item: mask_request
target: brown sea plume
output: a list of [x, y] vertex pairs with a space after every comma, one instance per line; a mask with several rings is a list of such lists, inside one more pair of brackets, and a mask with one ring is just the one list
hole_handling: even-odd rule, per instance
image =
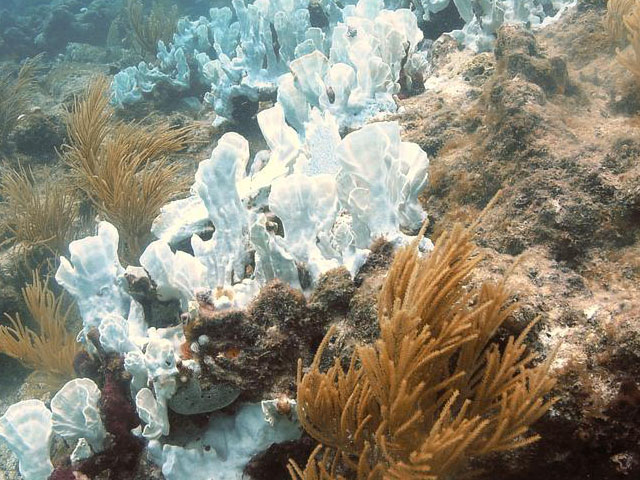
[[42, 55], [39, 55], [33, 58], [28, 59], [23, 63], [17, 74], [10, 70], [4, 69], [0, 70], [0, 151], [5, 146], [8, 135], [14, 128], [20, 116], [24, 114], [36, 82], [36, 77], [38, 70], [39, 61]]
[[162, 40], [166, 45], [170, 42], [176, 29], [179, 16], [176, 5], [170, 5], [167, 0], [154, 0], [149, 9], [145, 12], [145, 7], [142, 1], [138, 0], [126, 0], [126, 9], [127, 15], [132, 31], [135, 42], [145, 54], [149, 54], [155, 57], [157, 49], [158, 41]]
[[22, 167], [15, 169], [4, 167], [0, 179], [0, 194], [2, 198], [0, 205], [0, 229], [6, 237], [6, 242], [15, 245], [24, 253], [26, 260], [42, 249], [46, 254], [55, 256], [62, 253], [73, 235], [73, 223], [77, 213], [76, 202], [64, 183], [57, 181], [49, 181], [37, 182], [32, 172]]
[[91, 82], [83, 96], [75, 99], [73, 108], [67, 114], [67, 128], [70, 141], [62, 150], [63, 159], [70, 168], [72, 182], [85, 196], [102, 217], [116, 226], [124, 243], [123, 257], [131, 262], [138, 257], [149, 239], [151, 224], [163, 205], [187, 188], [187, 179], [181, 177], [179, 164], [169, 162], [168, 155], [180, 151], [192, 140], [193, 128], [188, 126], [175, 128], [166, 123], [155, 123], [147, 126], [136, 122], [125, 123], [114, 120], [114, 113], [108, 101], [109, 82], [106, 78], [100, 77]]
[[37, 332], [27, 327], [18, 313], [13, 316], [5, 313], [10, 325], [0, 325], [0, 352], [18, 360], [26, 367], [46, 374], [52, 378], [62, 380], [68, 379], [74, 376], [73, 360], [80, 349], [80, 344], [76, 341], [75, 336], [67, 331], [66, 326], [72, 310], [70, 306], [66, 307], [63, 296], [56, 296], [49, 288], [46, 281], [42, 281], [39, 277], [38, 272], [34, 271], [32, 275], [32, 282], [24, 287], [22, 291], [24, 301], [31, 317], [38, 327]]
[[532, 324], [516, 338], [510, 337], [502, 346], [492, 341], [497, 329], [518, 306], [507, 302], [511, 296], [504, 285], [486, 283], [477, 289], [469, 288], [469, 278], [481, 258], [472, 243], [470, 231], [458, 225], [451, 231], [441, 235], [431, 253], [421, 257], [415, 243], [398, 251], [381, 292], [378, 305], [380, 336], [375, 343], [356, 349], [347, 368], [338, 360], [324, 373], [320, 367], [322, 355], [332, 335], [331, 329], [317, 352], [309, 371], [303, 375], [300, 362], [298, 376], [298, 414], [304, 429], [320, 443], [304, 469], [292, 463], [290, 467], [291, 478], [308, 480], [351, 479], [416, 479], [433, 480], [461, 472], [471, 458], [524, 446], [537, 440], [537, 436], [529, 433], [529, 427], [549, 409], [555, 400], [547, 397], [556, 381], [548, 375], [553, 353], [542, 363], [535, 366], [536, 356], [527, 350], [524, 340]]

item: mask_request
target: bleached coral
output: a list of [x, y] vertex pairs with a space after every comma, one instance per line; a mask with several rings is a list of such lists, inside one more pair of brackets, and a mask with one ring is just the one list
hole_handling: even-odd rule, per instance
[[125, 319], [119, 315], [115, 314], [110, 314], [102, 320], [98, 328], [100, 343], [105, 352], [112, 353], [118, 353], [123, 354], [131, 351], [138, 350], [138, 346], [134, 343], [130, 337], [129, 325]]
[[[149, 336], [144, 355], [138, 350], [128, 352], [125, 356], [124, 365], [126, 370], [132, 375], [131, 392], [135, 400], [137, 413], [145, 425], [141, 434], [148, 439], [156, 439], [161, 436], [169, 434], [170, 428], [168, 413], [168, 401], [175, 394], [177, 387], [176, 377], [178, 373], [174, 344], [184, 342], [184, 336], [170, 328], [168, 329], [149, 329]], [[153, 385], [153, 392], [146, 386]]]
[[73, 444], [82, 438], [86, 439], [94, 452], [102, 451], [106, 433], [100, 416], [99, 403], [102, 394], [95, 383], [86, 377], [69, 381], [56, 394], [51, 401], [52, 420], [54, 432]]
[[266, 223], [266, 217], [262, 214], [255, 223], [251, 226], [251, 243], [255, 250], [255, 277], [260, 284], [265, 284], [272, 279], [277, 278], [286, 283], [294, 288], [301, 288], [298, 270], [293, 256], [285, 250], [267, 230]]
[[[255, 279], [262, 285], [274, 278], [279, 278], [296, 287], [300, 286], [298, 266], [302, 265], [310, 271], [313, 282], [323, 272], [343, 264], [354, 273], [366, 256], [366, 250], [374, 239], [381, 236], [402, 243], [409, 238], [401, 232], [415, 233], [426, 217], [418, 201], [418, 195], [427, 183], [428, 156], [418, 145], [401, 141], [400, 128], [396, 122], [386, 122], [369, 125], [341, 139], [336, 121], [330, 113], [311, 109], [306, 138], [302, 142], [292, 128], [286, 125], [282, 108], [279, 104], [260, 113], [259, 122], [270, 150], [258, 153], [250, 163], [247, 141], [235, 133], [224, 135], [208, 160], [201, 162], [192, 191], [194, 198], [188, 202], [200, 211], [199, 203], [204, 204], [215, 230], [212, 238], [206, 242], [194, 235], [192, 242], [195, 257], [208, 269], [207, 287], [230, 287], [245, 277], [249, 251], [255, 251]], [[164, 212], [155, 224], [167, 226], [172, 231], [188, 231], [177, 217], [163, 218]], [[283, 232], [276, 236], [269, 227], [265, 209], [281, 222]], [[195, 216], [185, 211], [185, 217], [190, 223]], [[173, 206], [165, 211], [177, 210]]]
[[529, 0], [459, 0], [455, 2], [458, 12], [466, 23], [461, 30], [455, 30], [450, 33], [459, 43], [475, 51], [487, 51], [493, 48], [497, 31], [502, 24], [524, 24], [532, 28], [536, 28], [554, 22], [569, 8], [576, 4], [575, 0], [545, 0], [541, 1]]
[[196, 289], [205, 285], [206, 268], [194, 257], [182, 251], [173, 252], [166, 242], [159, 240], [150, 244], [140, 257], [140, 263], [147, 271], [155, 283], [158, 297], [161, 301], [176, 299], [180, 300], [183, 310], [187, 309], [188, 302], [192, 299]]
[[243, 478], [243, 471], [250, 459], [256, 454], [266, 449], [272, 444], [297, 439], [302, 435], [295, 414], [295, 403], [289, 407], [291, 414], [281, 413], [274, 407], [275, 400], [256, 404], [243, 405], [234, 416], [222, 415], [214, 415], [200, 439], [182, 446], [150, 442], [149, 449], [153, 460], [162, 467], [162, 472], [167, 480], [182, 480], [187, 477], [196, 480], [237, 480]]
[[[338, 203], [337, 188], [335, 180], [331, 175], [322, 175], [310, 177], [300, 174], [293, 174], [274, 181], [269, 198], [269, 206], [271, 210], [282, 222], [285, 236], [273, 236], [274, 241], [290, 254], [298, 262], [307, 266], [313, 278], [317, 279], [322, 272], [338, 267], [340, 263], [337, 258], [326, 257], [323, 253], [330, 249], [328, 234], [338, 214]], [[336, 251], [335, 257], [339, 257]]]
[[394, 112], [397, 108], [393, 95], [400, 90], [401, 71], [404, 64], [415, 65], [423, 64], [413, 59], [424, 56], [417, 48], [423, 37], [422, 31], [418, 28], [416, 16], [409, 9], [385, 10], [383, 0], [360, 0], [356, 6], [350, 5], [343, 9], [344, 22], [335, 26], [332, 32], [331, 42], [327, 55], [317, 49], [290, 62], [290, 73], [279, 78], [278, 100], [284, 107], [287, 119], [299, 132], [303, 133], [312, 108], [318, 108], [324, 112], [331, 112], [342, 128], [359, 127], [379, 112]]
[[25, 480], [46, 480], [53, 470], [49, 453], [52, 433], [52, 414], [40, 400], [25, 400], [11, 405], [0, 419], [0, 438], [6, 442], [13, 453], [19, 458], [19, 471]]
[[355, 244], [362, 248], [366, 247], [376, 238], [382, 236], [390, 240], [394, 240], [401, 235], [401, 229], [412, 231], [419, 229], [425, 217], [417, 198], [427, 182], [428, 159], [426, 153], [415, 144], [401, 141], [399, 124], [393, 122], [381, 122], [368, 125], [346, 136], [336, 150], [342, 169], [338, 176], [338, 192], [341, 202], [351, 214], [354, 222], [353, 230], [356, 235]]
[[90, 350], [94, 348], [86, 339], [86, 335], [93, 329], [98, 329], [102, 346], [106, 351], [122, 353], [138, 348], [144, 344], [148, 332], [142, 306], [128, 294], [125, 287], [126, 283], [124, 276], [125, 270], [120, 263], [118, 255], [118, 245], [119, 237], [117, 229], [110, 223], [104, 221], [99, 223], [97, 235], [74, 241], [69, 245], [70, 259], [61, 256], [59, 266], [55, 276], [56, 281], [74, 298], [79, 308], [83, 323], [83, 328], [80, 338]]
[[176, 359], [174, 347], [171, 341], [165, 338], [151, 338], [147, 345], [144, 359], [146, 368], [148, 373], [149, 381], [153, 383], [156, 396], [161, 396], [170, 397], [175, 391], [175, 377], [178, 372], [176, 365]]
[[[184, 91], [194, 84], [209, 84], [212, 90], [204, 98], [214, 109], [220, 118], [241, 120], [257, 112], [259, 101], [270, 99], [277, 89], [280, 101], [286, 110], [289, 123], [301, 133], [312, 106], [333, 112], [342, 127], [358, 125], [377, 113], [396, 110], [392, 95], [399, 90], [400, 72], [404, 65], [410, 68], [425, 67], [424, 61], [415, 61], [424, 55], [416, 50], [423, 37], [415, 16], [409, 9], [385, 10], [383, 0], [361, 0], [355, 5], [340, 6], [332, 0], [323, 0], [312, 5], [308, 0], [255, 0], [252, 4], [241, 0], [232, 0], [230, 8], [211, 9], [209, 18], [201, 17], [194, 21], [181, 19], [172, 43], [168, 46], [159, 41], [157, 58], [159, 65], [153, 68], [143, 62], [136, 67], [129, 67], [115, 76], [112, 87], [112, 102], [122, 106], [139, 100], [159, 83]], [[321, 11], [322, 20], [312, 25], [310, 10]]]
[[138, 391], [147, 386], [148, 382], [148, 374], [145, 363], [144, 354], [140, 351], [134, 351], [136, 350], [124, 354], [124, 369], [132, 376], [131, 383], [131, 392], [134, 398]]
[[123, 279], [124, 269], [120, 263], [118, 256], [118, 247], [119, 237], [117, 229], [109, 223], [102, 221], [98, 226], [98, 232], [96, 236], [91, 236], [71, 242], [69, 246], [70, 258], [60, 257], [60, 265], [55, 276], [56, 281], [70, 293], [76, 301], [84, 324], [84, 334], [88, 333], [91, 328], [99, 326], [103, 317], [112, 314], [117, 314], [126, 318], [128, 313], [131, 299], [123, 289]]
[[[170, 45], [159, 42], [157, 56], [158, 66], [154, 67], [142, 62], [136, 67], [129, 67], [116, 75], [112, 87], [112, 102], [121, 106], [138, 101], [159, 84], [164, 84], [178, 90], [185, 90], [196, 84], [211, 85], [211, 91], [205, 98], [221, 117], [232, 118], [238, 114], [238, 105], [255, 104], [275, 92], [278, 76], [286, 72], [290, 61], [302, 52], [307, 53], [315, 48], [322, 48], [325, 34], [320, 28], [311, 27], [307, 0], [286, 1], [280, 0], [257, 0], [251, 3], [240, 0], [232, 0], [231, 7], [211, 8], [209, 18], [203, 17], [193, 21], [183, 18], [178, 23], [176, 32]], [[333, 8], [334, 18], [338, 20], [339, 9]]]
[[249, 160], [249, 144], [243, 137], [234, 133], [227, 133], [219, 141], [210, 158], [200, 163], [193, 188], [206, 206], [209, 217], [216, 229], [211, 239], [206, 241], [197, 236], [192, 237], [192, 247], [196, 258], [207, 267], [210, 282], [214, 287], [233, 283], [244, 276], [245, 255], [249, 224], [248, 213], [241, 201], [237, 188], [237, 180], [241, 178]]
[[179, 90], [187, 90], [190, 85], [190, 71], [184, 51], [180, 48], [167, 51], [161, 41], [160, 50], [157, 57], [161, 60], [160, 67], [151, 67], [143, 61], [136, 66], [130, 66], [115, 75], [112, 84], [112, 103], [120, 107], [132, 104], [142, 100], [145, 93], [151, 93], [158, 84], [164, 84]]
[[310, 27], [308, 10], [304, 1], [258, 0], [251, 4], [247, 4], [242, 0], [233, 0], [232, 5], [236, 14], [239, 37], [235, 55], [219, 51], [216, 59], [211, 60], [208, 55], [198, 54], [197, 58], [202, 74], [211, 85], [211, 92], [204, 99], [212, 104], [216, 113], [223, 117], [230, 118], [236, 117], [236, 99], [243, 98], [254, 103], [275, 91], [277, 77], [287, 71], [288, 62], [294, 59], [299, 48], [307, 50], [314, 47], [313, 34], [306, 34]]
[[170, 430], [166, 402], [163, 406], [162, 402], [156, 399], [150, 389], [146, 388], [142, 388], [136, 395], [135, 400], [137, 413], [145, 425], [142, 431], [142, 435], [148, 439], [157, 439], [164, 435], [168, 435]]

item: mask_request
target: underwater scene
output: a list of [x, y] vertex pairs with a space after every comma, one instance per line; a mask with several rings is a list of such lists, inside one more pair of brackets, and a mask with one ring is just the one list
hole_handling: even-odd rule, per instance
[[0, 0], [0, 480], [640, 480], [640, 0]]

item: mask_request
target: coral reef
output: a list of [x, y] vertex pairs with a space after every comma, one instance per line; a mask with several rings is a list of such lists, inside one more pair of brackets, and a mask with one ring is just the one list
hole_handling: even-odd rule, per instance
[[[56, 281], [75, 299], [80, 316], [66, 327], [79, 332], [76, 358], [65, 363], [74, 380], [59, 391], [6, 354], [1, 357], [0, 419], [0, 476], [18, 480], [20, 469], [37, 479], [286, 479], [288, 459], [296, 461], [295, 476], [354, 479], [396, 471], [398, 478], [472, 475], [493, 480], [635, 478], [639, 472], [638, 423], [639, 372], [638, 221], [640, 214], [638, 113], [640, 109], [633, 40], [636, 23], [628, 2], [577, 1], [379, 1], [175, 1], [182, 20], [163, 19], [176, 35], [145, 48], [156, 60], [142, 57], [121, 1], [5, 0], [0, 17], [0, 67], [15, 80], [23, 59], [44, 50], [31, 89], [3, 143], [0, 256], [2, 311], [20, 312], [21, 327], [42, 336], [18, 290], [25, 283], [18, 259], [41, 265], [40, 284], [59, 292], [45, 277], [57, 267]], [[472, 224], [478, 255], [449, 265], [469, 270], [443, 307], [434, 296], [433, 263], [458, 222]], [[121, 109], [108, 106], [108, 95], [87, 95], [89, 79], [119, 73]], [[442, 325], [481, 330], [455, 338], [450, 350], [428, 351], [420, 339], [442, 339]], [[523, 378], [539, 379], [545, 392], [556, 377], [555, 391], [532, 406]], [[480, 400], [490, 378], [505, 380], [504, 403]], [[445, 454], [438, 435], [458, 429], [468, 434], [456, 449]], [[425, 236], [419, 254], [412, 245], [429, 212], [427, 234], [438, 246], [434, 254]], [[187, 125], [189, 136], [164, 150], [162, 136]], [[174, 189], [157, 185], [155, 165], [170, 166]], [[530, 405], [530, 418], [515, 426], [507, 406]], [[324, 416], [335, 388], [353, 401]], [[349, 413], [355, 404], [371, 415], [361, 429]], [[493, 375], [493, 367], [518, 364], [530, 358], [520, 371]], [[422, 365], [402, 345], [433, 353]], [[408, 329], [426, 315], [433, 329]], [[632, 63], [630, 71], [616, 59], [616, 47]], [[500, 327], [483, 329], [478, 325], [491, 317]], [[296, 359], [304, 365], [296, 392]], [[310, 380], [329, 378], [322, 392]], [[401, 365], [398, 375], [389, 375], [388, 366]], [[441, 310], [430, 316], [422, 304]], [[534, 377], [548, 367], [549, 378]], [[500, 199], [486, 207], [499, 189]]]
[[[430, 155], [430, 184], [422, 199], [430, 214], [432, 237], [462, 218], [473, 219], [497, 190], [503, 188], [503, 198], [485, 217], [479, 239], [492, 260], [477, 277], [494, 279], [497, 272], [511, 271], [509, 283], [520, 289], [525, 308], [508, 327], [516, 334], [524, 322], [541, 315], [537, 336], [540, 348], [563, 340], [553, 369], [559, 370], [556, 405], [534, 428], [543, 439], [521, 450], [482, 461], [477, 466], [486, 472], [479, 477], [496, 479], [581, 478], [591, 475], [601, 478], [621, 478], [637, 475], [640, 455], [633, 432], [638, 426], [633, 407], [624, 419], [611, 409], [623, 385], [638, 384], [637, 366], [638, 350], [637, 243], [638, 233], [634, 191], [638, 176], [637, 125], [633, 117], [638, 111], [636, 79], [615, 61], [615, 46], [601, 22], [606, 12], [602, 3], [584, 2], [557, 23], [534, 33], [533, 39], [519, 29], [505, 28], [503, 34], [518, 51], [513, 35], [538, 59], [546, 78], [531, 74], [532, 59], [520, 58], [524, 70], [505, 70], [503, 60], [513, 53], [502, 50], [500, 62], [493, 55], [469, 56], [443, 40], [434, 52], [434, 76], [427, 78], [425, 95], [407, 100], [401, 121], [409, 139], [421, 145]], [[561, 57], [568, 75], [561, 83], [552, 64], [552, 57]]]

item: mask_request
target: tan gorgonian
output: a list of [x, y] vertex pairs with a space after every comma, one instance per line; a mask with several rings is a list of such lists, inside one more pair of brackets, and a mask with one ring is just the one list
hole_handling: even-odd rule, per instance
[[25, 114], [36, 82], [36, 78], [39, 66], [39, 61], [43, 54], [41, 54], [33, 58], [26, 60], [15, 76], [12, 71], [2, 69], [0, 72], [0, 151], [4, 147], [9, 134], [15, 127], [20, 115]]
[[91, 83], [83, 96], [75, 100], [73, 108], [67, 115], [67, 128], [70, 141], [63, 148], [63, 159], [70, 168], [74, 184], [86, 196], [101, 215], [116, 226], [124, 243], [124, 260], [135, 261], [149, 240], [151, 224], [163, 205], [188, 188], [187, 178], [179, 175], [180, 169], [177, 164], [169, 162], [168, 155], [182, 150], [193, 138], [193, 127], [172, 128], [169, 124], [161, 123], [145, 126], [139, 123], [125, 123], [114, 121], [114, 113], [108, 101], [109, 82], [103, 78], [98, 78]]
[[64, 300], [62, 296], [56, 297], [48, 287], [46, 282], [41, 281], [36, 271], [34, 271], [32, 283], [25, 286], [22, 291], [24, 300], [31, 317], [38, 326], [38, 333], [26, 327], [19, 315], [11, 316], [5, 312], [6, 318], [10, 321], [10, 326], [0, 325], [0, 352], [18, 360], [26, 367], [62, 379], [68, 379], [75, 376], [73, 364], [74, 359], [81, 347], [73, 335], [67, 331], [66, 326], [71, 311], [71, 307], [64, 308]]
[[616, 49], [616, 54], [618, 62], [626, 68], [640, 81], [640, 3], [634, 3], [629, 12], [625, 15], [623, 20], [628, 40], [630, 44], [625, 50]]
[[76, 203], [72, 195], [65, 186], [64, 182], [52, 181], [36, 182], [31, 171], [20, 168], [16, 170], [4, 166], [0, 179], [0, 194], [3, 200], [0, 204], [0, 228], [8, 238], [8, 242], [17, 245], [23, 252], [27, 258], [40, 249], [44, 249], [46, 253], [57, 255], [63, 253], [73, 234], [73, 223], [77, 213]]
[[93, 79], [82, 96], [76, 96], [71, 110], [66, 112], [66, 126], [69, 142], [62, 147], [63, 158], [70, 168], [76, 184], [83, 191], [89, 186], [85, 183], [88, 177], [97, 170], [100, 163], [101, 150], [112, 129], [114, 111], [109, 105], [109, 97], [107, 93], [109, 89], [109, 80], [105, 77], [101, 76]]
[[469, 458], [521, 447], [537, 440], [537, 435], [529, 434], [529, 427], [549, 409], [554, 400], [545, 398], [556, 382], [548, 373], [554, 353], [542, 364], [534, 366], [535, 356], [527, 350], [524, 341], [531, 325], [516, 338], [511, 337], [504, 345], [493, 344], [492, 339], [498, 328], [518, 306], [508, 303], [510, 296], [504, 285], [484, 283], [477, 291], [469, 287], [469, 277], [480, 260], [471, 241], [471, 232], [457, 225], [452, 231], [441, 236], [432, 252], [424, 257], [419, 255], [416, 242], [397, 253], [379, 297], [378, 309], [380, 337], [374, 344], [358, 347], [345, 371], [338, 360], [325, 372], [320, 371], [320, 359], [334, 330], [329, 331], [317, 352], [309, 371], [303, 376], [301, 362], [298, 371], [298, 415], [305, 430], [321, 444], [311, 456], [305, 470], [292, 463], [290, 467], [291, 478], [304, 480], [331, 479], [425, 479], [449, 478], [466, 467]]
[[144, 53], [149, 54], [155, 57], [157, 50], [158, 41], [162, 40], [166, 45], [170, 42], [176, 30], [179, 17], [178, 11], [176, 5], [170, 5], [167, 0], [154, 0], [151, 5], [150, 9], [146, 12], [142, 1], [138, 0], [127, 0], [126, 5], [127, 16], [130, 24], [135, 42], [141, 49]]
[[604, 26], [612, 40], [619, 45], [624, 45], [627, 41], [627, 31], [624, 22], [624, 17], [631, 11], [637, 0], [609, 0], [607, 3], [607, 13], [603, 21]]

